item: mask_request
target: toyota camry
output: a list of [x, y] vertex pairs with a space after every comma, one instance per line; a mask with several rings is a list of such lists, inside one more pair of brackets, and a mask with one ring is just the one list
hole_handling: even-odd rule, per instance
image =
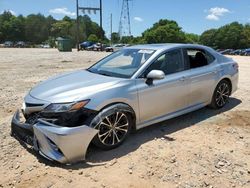
[[71, 163], [85, 159], [86, 152], [90, 142], [105, 150], [113, 149], [123, 143], [132, 131], [208, 106], [216, 109], [223, 108], [227, 103], [231, 94], [236, 91], [238, 82], [238, 65], [235, 61], [220, 54], [211, 48], [199, 45], [183, 44], [152, 44], [127, 47], [111, 54], [85, 70], [79, 70], [50, 78], [31, 89], [25, 97], [22, 108], [14, 114], [11, 125], [11, 134], [20, 140], [32, 145], [35, 150], [48, 159], [62, 163]]

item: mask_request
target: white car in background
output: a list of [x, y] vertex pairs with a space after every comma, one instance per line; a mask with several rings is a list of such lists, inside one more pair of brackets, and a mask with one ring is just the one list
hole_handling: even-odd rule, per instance
[[105, 50], [107, 52], [114, 52], [120, 50], [125, 47], [128, 47], [130, 45], [126, 44], [116, 44], [109, 47], [106, 47]]

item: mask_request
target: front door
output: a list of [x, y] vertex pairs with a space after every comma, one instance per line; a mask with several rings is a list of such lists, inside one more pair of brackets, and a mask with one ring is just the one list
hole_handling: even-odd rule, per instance
[[184, 69], [184, 63], [182, 54], [182, 50], [176, 49], [163, 54], [154, 62], [147, 68], [142, 77], [144, 77], [152, 70], [162, 70], [166, 75], [164, 79], [160, 80], [153, 80], [153, 83], [151, 84], [146, 83], [145, 78], [139, 78], [137, 81], [137, 85], [139, 98], [140, 118], [140, 123], [146, 123], [153, 120], [163, 117], [168, 114], [175, 112], [182, 109], [186, 108], [188, 104], [187, 93], [188, 95], [188, 87]]

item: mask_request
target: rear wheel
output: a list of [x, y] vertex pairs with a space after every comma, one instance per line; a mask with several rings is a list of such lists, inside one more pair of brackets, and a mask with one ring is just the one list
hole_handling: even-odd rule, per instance
[[132, 120], [130, 113], [126, 110], [119, 108], [117, 108], [117, 105], [113, 105], [115, 106], [106, 109], [100, 112], [92, 121], [90, 125], [99, 131], [95, 138], [94, 137], [93, 143], [98, 147], [107, 150], [112, 149], [119, 146], [128, 136], [130, 133], [133, 121]]
[[211, 104], [210, 105], [212, 108], [219, 109], [225, 106], [229, 99], [229, 97], [231, 93], [231, 86], [229, 82], [230, 81], [224, 80], [222, 80], [217, 86], [214, 92]]

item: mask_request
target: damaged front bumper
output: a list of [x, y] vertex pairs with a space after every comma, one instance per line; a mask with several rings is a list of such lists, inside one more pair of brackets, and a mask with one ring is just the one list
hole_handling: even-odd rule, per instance
[[81, 160], [85, 160], [87, 150], [90, 143], [94, 137], [98, 132], [98, 130], [85, 125], [74, 127], [62, 127], [48, 122], [41, 119], [38, 119], [37, 123], [33, 125], [25, 123], [20, 123], [20, 114], [18, 110], [14, 115], [11, 124], [11, 135], [16, 138], [30, 145], [44, 157], [50, 160], [56, 161], [62, 163], [70, 164]]

